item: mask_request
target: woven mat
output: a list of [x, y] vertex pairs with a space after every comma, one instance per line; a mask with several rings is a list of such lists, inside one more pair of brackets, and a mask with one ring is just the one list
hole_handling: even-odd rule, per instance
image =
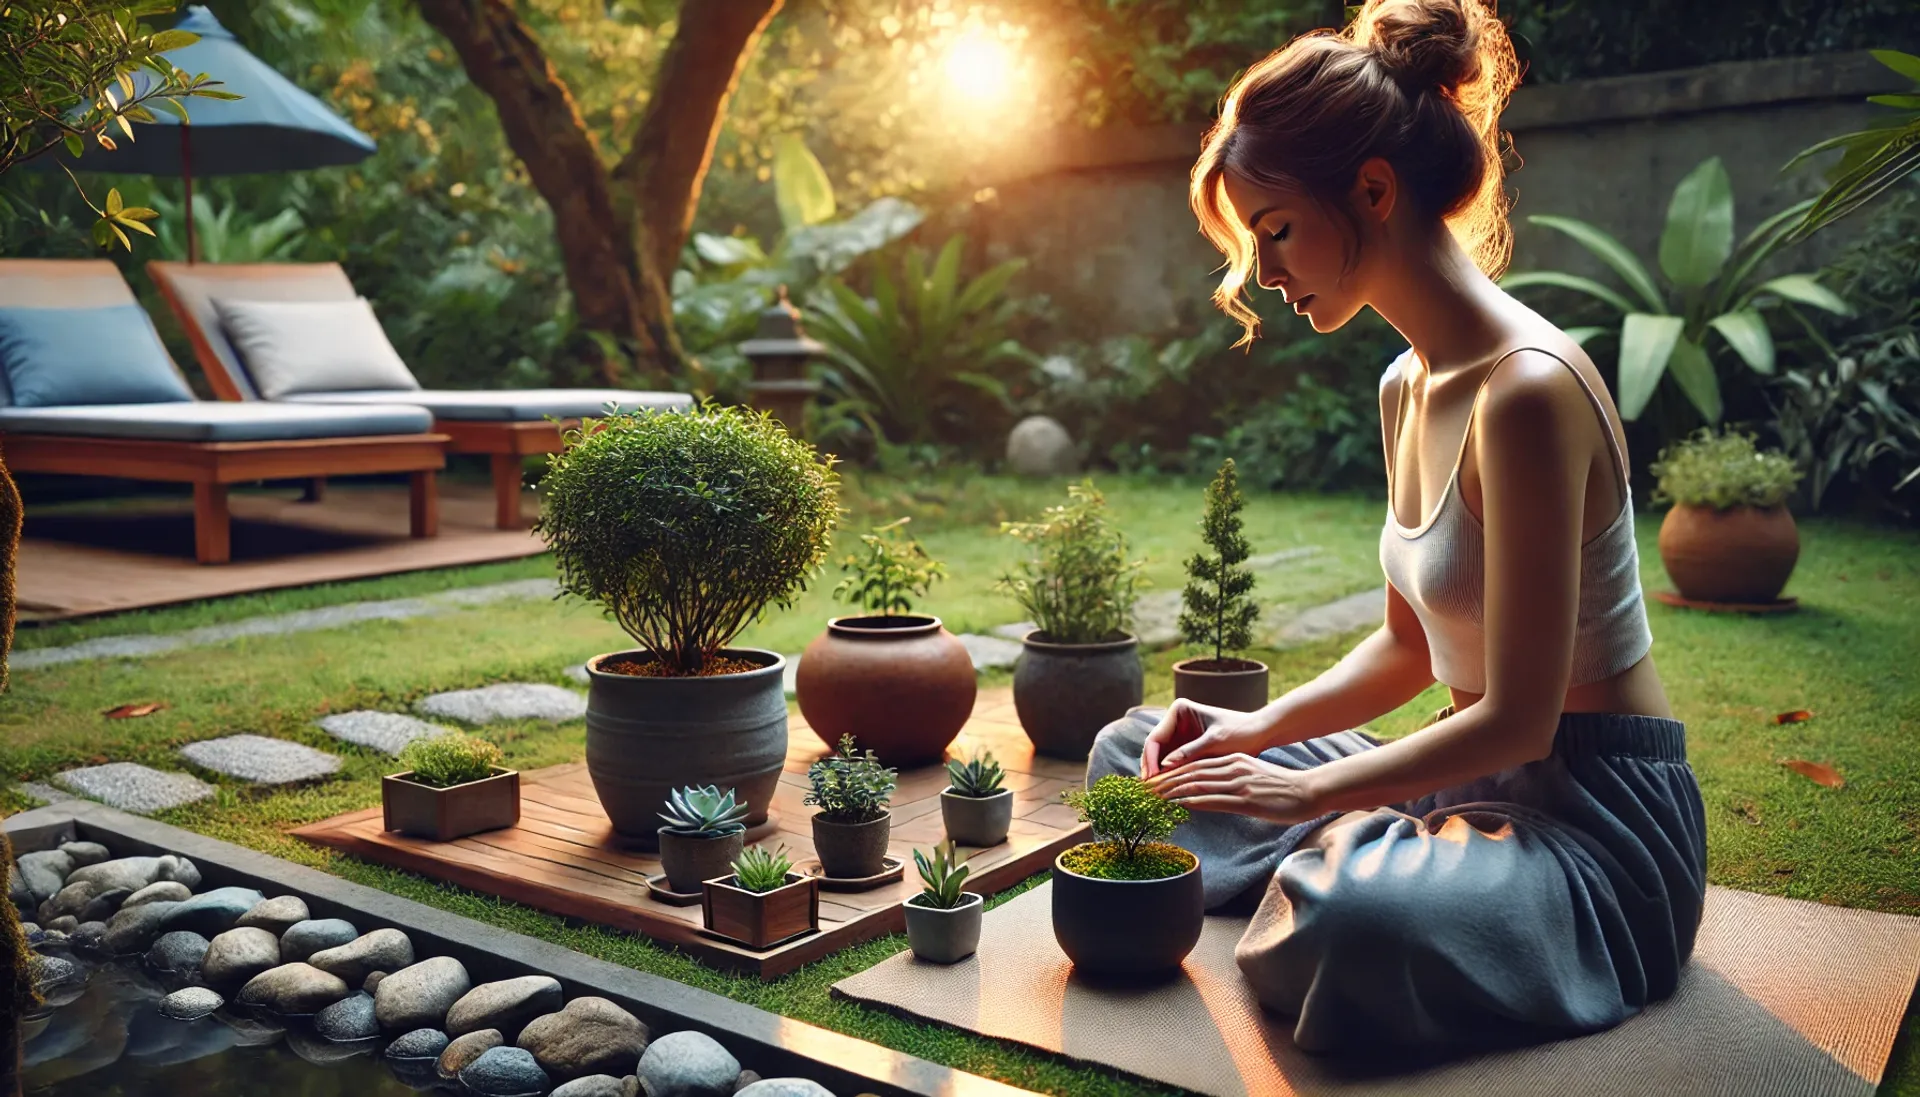
[[1518, 1094], [1642, 1097], [1648, 1094], [1807, 1097], [1870, 1096], [1881, 1076], [1920, 968], [1920, 919], [1711, 888], [1693, 960], [1676, 994], [1605, 1033], [1400, 1073], [1305, 1056], [1292, 1046], [1288, 1021], [1259, 1011], [1232, 959], [1245, 919], [1212, 916], [1181, 977], [1155, 987], [1118, 989], [1090, 985], [1075, 977], [1051, 934], [1049, 886], [1042, 886], [987, 914], [978, 955], [951, 967], [918, 961], [907, 951], [835, 985], [835, 994], [893, 1011], [1032, 1046], [1215, 1097], [1357, 1094], [1475, 1095]]

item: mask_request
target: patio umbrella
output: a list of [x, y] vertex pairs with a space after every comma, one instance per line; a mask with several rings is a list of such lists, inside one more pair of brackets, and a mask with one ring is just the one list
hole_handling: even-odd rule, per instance
[[[233, 101], [196, 98], [182, 100], [192, 120], [185, 124], [172, 115], [156, 111], [153, 123], [133, 123], [136, 138], [110, 151], [91, 143], [71, 166], [82, 171], [179, 176], [185, 180], [188, 261], [198, 260], [193, 223], [192, 180], [194, 176], [290, 171], [357, 163], [376, 151], [373, 140], [241, 46], [206, 7], [194, 4], [176, 27], [199, 35], [198, 42], [164, 54], [172, 64], [191, 73], [204, 73], [221, 82], [221, 89], [244, 97]], [[143, 71], [133, 77], [141, 91], [150, 86], [151, 74]]]

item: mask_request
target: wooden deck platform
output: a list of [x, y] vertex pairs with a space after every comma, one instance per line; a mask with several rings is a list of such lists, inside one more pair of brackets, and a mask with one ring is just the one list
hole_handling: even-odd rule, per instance
[[[921, 890], [910, 856], [914, 848], [929, 848], [944, 837], [938, 794], [948, 784], [944, 767], [930, 766], [901, 773], [888, 854], [905, 860], [904, 879], [864, 892], [821, 891], [819, 932], [759, 953], [704, 933], [700, 906], [673, 906], [650, 897], [645, 879], [660, 872], [658, 857], [629, 849], [611, 830], [582, 761], [522, 774], [522, 820], [517, 826], [445, 844], [384, 832], [379, 807], [322, 820], [292, 832], [302, 840], [561, 915], [644, 934], [720, 966], [773, 978], [854, 943], [903, 929], [901, 902]], [[1057, 853], [1087, 838], [1087, 829], [1058, 798], [1060, 791], [1083, 782], [1085, 764], [1037, 757], [1017, 722], [1009, 689], [984, 692], [951, 754], [962, 758], [978, 747], [991, 750], [1007, 771], [1006, 786], [1015, 790], [1015, 818], [1008, 842], [973, 853], [968, 889], [990, 894], [1049, 866]], [[805, 770], [828, 751], [796, 713], [791, 722], [788, 756], [773, 808], [779, 831], [761, 842], [770, 847], [784, 844], [796, 863], [813, 856]]]

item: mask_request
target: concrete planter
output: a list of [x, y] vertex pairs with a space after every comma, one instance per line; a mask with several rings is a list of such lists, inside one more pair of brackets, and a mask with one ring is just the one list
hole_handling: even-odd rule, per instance
[[1800, 548], [1796, 525], [1785, 505], [1763, 508], [1743, 506], [1722, 510], [1682, 504], [1673, 507], [1662, 522], [1658, 542], [1662, 561], [1679, 594], [1690, 601], [1728, 604], [1762, 605], [1776, 601], [1795, 568]]
[[818, 929], [818, 880], [812, 877], [789, 873], [786, 884], [764, 893], [751, 892], [739, 886], [732, 874], [703, 882], [703, 923], [706, 929], [754, 949], [764, 949]]
[[1058, 944], [1076, 966], [1093, 973], [1126, 976], [1155, 975], [1177, 968], [1199, 940], [1204, 921], [1204, 897], [1199, 861], [1186, 874], [1154, 880], [1105, 880], [1074, 873], [1057, 857], [1051, 886], [1053, 927]]
[[1060, 644], [1049, 641], [1038, 629], [1023, 639], [1024, 650], [1015, 668], [1013, 691], [1016, 709], [1023, 729], [1039, 754], [1073, 760], [1085, 759], [1099, 731], [1143, 701], [1144, 672], [1138, 654], [1138, 638], [1129, 635], [1109, 642], [1086, 644]]
[[823, 872], [829, 877], [855, 879], [875, 876], [882, 871], [890, 835], [891, 813], [887, 812], [876, 819], [852, 824], [830, 821], [817, 812], [812, 820], [815, 851]]
[[1174, 663], [1174, 696], [1202, 704], [1243, 712], [1251, 712], [1264, 706], [1269, 699], [1269, 668], [1259, 661], [1234, 658], [1193, 658]]
[[758, 670], [706, 677], [651, 677], [606, 673], [599, 666], [611, 660], [646, 660], [651, 654], [640, 650], [597, 655], [586, 664], [590, 682], [586, 720], [586, 764], [599, 798], [615, 830], [644, 850], [657, 849], [658, 813], [674, 787], [710, 785], [733, 789], [749, 808], [748, 839], [764, 826], [786, 754], [788, 725], [782, 677], [785, 661], [776, 653], [754, 649], [724, 649], [723, 654], [757, 663]]
[[660, 829], [657, 834], [662, 867], [672, 891], [687, 894], [701, 892], [704, 880], [730, 875], [732, 862], [740, 855], [744, 847], [744, 832], [721, 836], [698, 836], [678, 834], [668, 829]]
[[873, 615], [835, 618], [806, 649], [795, 675], [796, 701], [809, 726], [830, 749], [836, 749], [842, 735], [852, 734], [861, 748], [873, 750], [884, 764], [904, 769], [940, 761], [972, 712], [977, 690], [977, 675], [965, 647], [935, 617], [923, 615]]
[[952, 909], [941, 909], [920, 905], [917, 896], [903, 904], [907, 934], [912, 951], [919, 959], [948, 965], [973, 955], [978, 946], [984, 904], [981, 895], [966, 892], [960, 906]]
[[940, 801], [945, 831], [949, 838], [961, 845], [983, 847], [996, 845], [1006, 840], [1012, 818], [1013, 794], [1011, 789], [1002, 789], [986, 797], [962, 796], [950, 787], [941, 793]]
[[520, 818], [519, 773], [496, 766], [488, 778], [443, 788], [427, 785], [414, 779], [412, 770], [382, 777], [383, 829], [437, 841], [449, 841], [476, 833], [513, 826]]

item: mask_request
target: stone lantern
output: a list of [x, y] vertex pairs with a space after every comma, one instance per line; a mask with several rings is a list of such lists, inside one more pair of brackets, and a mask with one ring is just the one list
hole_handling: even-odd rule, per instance
[[821, 388], [819, 382], [806, 376], [807, 364], [827, 351], [826, 346], [804, 334], [799, 311], [790, 303], [784, 284], [775, 303], [761, 313], [755, 337], [738, 345], [739, 350], [753, 366], [753, 380], [748, 384], [750, 406], [768, 411], [796, 436], [803, 435], [805, 406]]

